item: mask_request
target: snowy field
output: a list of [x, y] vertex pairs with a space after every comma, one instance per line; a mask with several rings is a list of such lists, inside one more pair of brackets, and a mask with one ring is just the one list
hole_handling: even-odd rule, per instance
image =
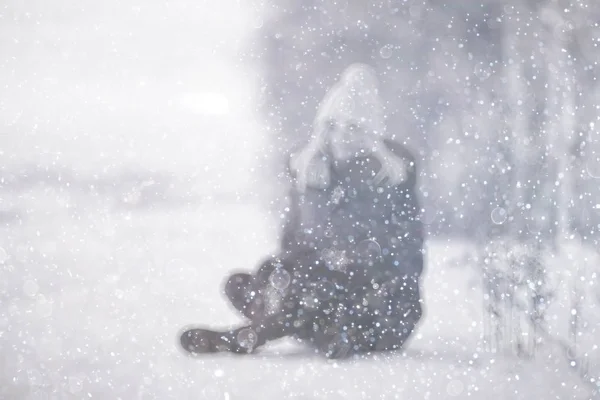
[[258, 197], [269, 190], [260, 155], [267, 138], [252, 110], [255, 72], [237, 64], [243, 36], [258, 24], [256, 14], [232, 0], [217, 2], [131, 2], [9, 1], [0, 12], [0, 290], [0, 399], [10, 399], [321, 399], [586, 399], [589, 393], [559, 355], [542, 352], [536, 360], [525, 362], [484, 351], [481, 345], [482, 313], [479, 277], [455, 260], [466, 248], [463, 243], [431, 240], [424, 286], [425, 318], [404, 354], [372, 356], [359, 361], [331, 362], [296, 354], [289, 343], [247, 358], [226, 355], [193, 359], [179, 352], [176, 343], [178, 330], [196, 322], [226, 327], [240, 320], [219, 293], [224, 278], [230, 270], [251, 268], [276, 247], [276, 223]]
[[516, 360], [485, 352], [480, 346], [481, 324], [481, 302], [474, 276], [451, 261], [463, 245], [437, 242], [432, 247], [425, 284], [426, 315], [421, 327], [404, 354], [383, 355], [362, 360], [335, 363], [296, 355], [278, 356], [280, 352], [293, 352], [289, 344], [246, 359], [234, 356], [219, 356], [202, 359], [185, 356], [176, 347], [176, 334], [181, 327], [194, 322], [226, 327], [239, 319], [218, 292], [227, 271], [250, 266], [274, 247], [274, 236], [259, 209], [251, 204], [210, 201], [188, 207], [166, 206], [152, 211], [114, 209], [114, 200], [41, 184], [8, 197], [22, 206], [25, 214], [16, 221], [6, 223], [2, 230], [3, 245], [8, 257], [2, 265], [0, 324], [1, 340], [0, 398], [13, 399], [82, 398], [119, 399], [404, 399], [497, 398], [584, 399], [585, 392], [560, 355], [520, 365]]

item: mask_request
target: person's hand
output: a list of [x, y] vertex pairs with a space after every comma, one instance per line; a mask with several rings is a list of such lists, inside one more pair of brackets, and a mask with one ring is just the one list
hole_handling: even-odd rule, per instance
[[375, 143], [373, 154], [382, 166], [379, 172], [375, 176], [373, 180], [374, 184], [379, 184], [386, 183], [391, 186], [396, 186], [406, 181], [408, 177], [408, 168], [405, 160], [397, 156], [382, 143]]
[[296, 177], [296, 187], [299, 192], [304, 192], [307, 187], [323, 189], [329, 186], [331, 177], [330, 174], [330, 166], [328, 162], [318, 155], [319, 153], [304, 150], [291, 156], [290, 166]]

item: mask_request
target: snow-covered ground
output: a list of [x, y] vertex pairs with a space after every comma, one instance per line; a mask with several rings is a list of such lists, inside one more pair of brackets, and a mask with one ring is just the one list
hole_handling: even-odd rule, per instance
[[177, 0], [169, 2], [51, 1], [9, 1], [0, 14], [0, 343], [0, 398], [5, 399], [396, 399], [504, 398], [519, 399], [585, 399], [588, 393], [560, 356], [543, 355], [524, 364], [480, 349], [482, 314], [478, 277], [453, 261], [466, 247], [460, 242], [431, 241], [424, 289], [426, 316], [405, 354], [375, 356], [364, 360], [335, 363], [304, 356], [280, 356], [276, 351], [246, 358], [223, 356], [201, 359], [184, 356], [177, 348], [176, 336], [181, 327], [194, 322], [226, 327], [240, 320], [220, 295], [220, 285], [229, 270], [250, 268], [276, 247], [276, 223], [255, 196], [266, 189], [260, 152], [267, 138], [253, 113], [254, 72], [237, 63], [243, 37], [257, 24], [254, 13], [238, 1], [200, 2]]
[[403, 355], [383, 355], [365, 360], [334, 363], [308, 357], [279, 357], [275, 351], [249, 358], [223, 356], [201, 359], [184, 356], [176, 346], [176, 334], [182, 326], [192, 323], [206, 323], [225, 327], [240, 320], [218, 292], [224, 276], [231, 269], [250, 267], [274, 247], [274, 237], [266, 219], [254, 205], [234, 202], [209, 201], [189, 207], [167, 206], [153, 211], [115, 209], [110, 199], [66, 191], [61, 193], [46, 184], [9, 196], [29, 212], [2, 228], [2, 244], [9, 258], [2, 265], [0, 320], [0, 398], [13, 399], [77, 398], [124, 399], [336, 399], [383, 399], [516, 398], [585, 398], [585, 390], [560, 356], [520, 364], [514, 359], [491, 354], [480, 348], [481, 322], [481, 297], [471, 273], [449, 261], [461, 244], [436, 242], [432, 247], [425, 284], [426, 315], [420, 330]]

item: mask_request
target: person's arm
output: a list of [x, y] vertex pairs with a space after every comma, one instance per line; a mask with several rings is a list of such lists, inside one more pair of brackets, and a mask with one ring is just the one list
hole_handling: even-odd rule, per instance
[[384, 142], [385, 148], [387, 148], [393, 156], [403, 163], [406, 175], [404, 181], [398, 184], [401, 186], [406, 187], [414, 191], [416, 186], [418, 166], [415, 158], [408, 148], [399, 143], [392, 140], [385, 139]]
[[291, 156], [287, 164], [287, 171], [290, 178], [290, 187], [288, 190], [286, 202], [287, 204], [281, 214], [282, 222], [282, 230], [280, 244], [280, 250], [284, 253], [291, 253], [297, 244], [297, 234], [301, 228], [300, 209], [299, 205], [300, 199], [300, 194], [296, 186], [296, 175], [290, 165], [291, 161]]
[[387, 139], [384, 143], [391, 153], [404, 167], [405, 176], [402, 182], [398, 183], [395, 187], [397, 196], [395, 200], [396, 208], [401, 210], [402, 219], [408, 222], [419, 222], [418, 218], [420, 211], [420, 202], [417, 195], [417, 174], [418, 170], [415, 158], [409, 150], [404, 146], [396, 142]]
[[417, 194], [417, 164], [415, 158], [407, 148], [396, 142], [386, 140], [385, 144], [392, 154], [404, 163], [406, 175], [404, 180], [395, 187], [395, 198], [391, 200], [395, 203], [395, 211], [389, 227], [389, 234], [395, 243], [391, 252], [393, 256], [389, 258], [389, 262], [412, 275], [418, 276], [422, 273], [424, 261], [423, 257], [424, 231], [422, 223], [418, 218], [420, 211], [420, 204]]
[[301, 228], [300, 217], [300, 212], [298, 203], [299, 201], [299, 194], [293, 186], [288, 193], [288, 206], [283, 210], [282, 215], [283, 222], [282, 227], [282, 231], [280, 245], [281, 251], [287, 253], [292, 251], [296, 247], [297, 243], [298, 232]]

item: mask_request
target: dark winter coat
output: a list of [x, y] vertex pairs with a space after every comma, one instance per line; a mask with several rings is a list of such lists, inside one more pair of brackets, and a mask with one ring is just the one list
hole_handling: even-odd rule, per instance
[[[318, 351], [330, 357], [343, 357], [370, 351], [398, 349], [410, 337], [422, 315], [419, 279], [423, 269], [423, 229], [418, 217], [420, 209], [416, 191], [416, 161], [407, 149], [396, 143], [385, 140], [385, 145], [397, 157], [404, 161], [406, 178], [400, 185], [373, 184], [373, 178], [382, 167], [374, 157], [361, 157], [330, 166], [328, 186], [319, 189], [308, 187], [302, 192], [293, 186], [290, 192], [281, 245], [282, 254], [264, 261], [255, 274], [233, 274], [224, 290], [236, 308], [251, 321], [249, 327], [256, 330], [259, 345], [286, 336], [294, 336], [310, 344]], [[238, 331], [232, 331], [230, 336], [233, 343]]]
[[407, 179], [398, 186], [374, 185], [372, 179], [382, 166], [374, 157], [360, 157], [331, 167], [331, 184], [323, 189], [308, 187], [302, 194], [293, 186], [289, 195], [289, 206], [283, 231], [281, 247], [287, 253], [310, 249], [318, 252], [326, 260], [341, 267], [351, 261], [355, 263], [369, 263], [376, 259], [381, 262], [376, 264], [392, 267], [399, 276], [409, 276], [418, 279], [423, 269], [423, 233], [422, 224], [418, 219], [420, 207], [416, 191], [416, 162], [411, 153], [402, 145], [386, 140], [385, 144], [396, 156], [404, 160], [407, 171]]

